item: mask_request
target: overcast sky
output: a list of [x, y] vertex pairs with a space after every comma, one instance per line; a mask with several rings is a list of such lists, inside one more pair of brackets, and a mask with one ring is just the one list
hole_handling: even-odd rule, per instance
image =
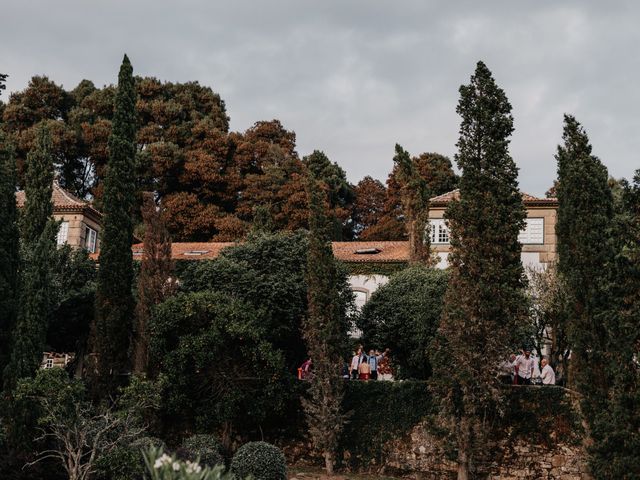
[[520, 168], [521, 189], [542, 195], [555, 178], [554, 152], [561, 136], [563, 112], [573, 113], [585, 126], [595, 150], [614, 176], [630, 177], [639, 164], [640, 138], [640, 1], [537, 0], [466, 1], [286, 0], [170, 1], [158, 0], [3, 0], [0, 10], [0, 71], [9, 73], [8, 91], [24, 89], [32, 75], [44, 74], [69, 89], [86, 77], [100, 86], [115, 82], [123, 52], [130, 56], [136, 74], [174, 81], [196, 80], [220, 93], [227, 105], [232, 130], [244, 130], [259, 120], [281, 119], [286, 128], [296, 131], [299, 154], [305, 155], [318, 148], [343, 167], [353, 183], [368, 174], [384, 181], [391, 169], [394, 143], [399, 142], [414, 155], [431, 150], [454, 157], [459, 124], [455, 111], [460, 83], [467, 83], [478, 59], [485, 61], [512, 103], [516, 129], [510, 150]]

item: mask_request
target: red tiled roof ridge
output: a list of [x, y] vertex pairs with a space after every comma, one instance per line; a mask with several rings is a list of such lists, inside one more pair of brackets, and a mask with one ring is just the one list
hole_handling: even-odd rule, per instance
[[[450, 201], [458, 199], [460, 194], [460, 189], [456, 189], [440, 195], [430, 198], [430, 203], [438, 204], [439, 203], [447, 203]], [[541, 198], [530, 194], [523, 191], [519, 191], [525, 203], [557, 203], [557, 198], [552, 197], [548, 198]]]
[[[102, 214], [94, 208], [91, 202], [81, 199], [66, 190], [60, 186], [57, 180], [54, 179], [51, 198], [54, 208], [54, 213], [68, 211], [79, 211], [88, 210], [98, 217], [102, 217]], [[15, 193], [17, 206], [19, 207], [23, 207], [26, 200], [26, 195], [24, 190], [20, 190]]]

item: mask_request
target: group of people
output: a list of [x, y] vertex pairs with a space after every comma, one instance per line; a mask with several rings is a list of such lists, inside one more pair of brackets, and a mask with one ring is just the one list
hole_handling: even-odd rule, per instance
[[389, 348], [381, 353], [378, 350], [370, 349], [368, 355], [364, 351], [363, 346], [359, 346], [354, 353], [351, 360], [348, 376], [344, 375], [343, 376], [352, 380], [392, 380], [392, 374], [388, 359]]
[[503, 363], [501, 377], [505, 383], [520, 385], [530, 385], [534, 384], [551, 385], [556, 385], [556, 374], [546, 358], [542, 358], [539, 368], [537, 359], [529, 349], [522, 349], [519, 355], [511, 354], [509, 359]]
[[[392, 380], [393, 377], [388, 355], [390, 353], [388, 348], [381, 353], [378, 350], [370, 349], [368, 354], [364, 353], [364, 348], [360, 345], [353, 354], [350, 364], [344, 363], [342, 369], [341, 376], [346, 380]], [[313, 365], [310, 357], [298, 368], [298, 378], [301, 380], [309, 380], [313, 374]]]

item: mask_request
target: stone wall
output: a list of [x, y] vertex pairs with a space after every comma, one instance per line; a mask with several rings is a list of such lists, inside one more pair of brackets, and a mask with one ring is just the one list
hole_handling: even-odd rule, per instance
[[[580, 446], [564, 444], [560, 442], [550, 446], [528, 444], [520, 439], [511, 442], [503, 441], [493, 449], [492, 461], [483, 467], [488, 479], [501, 480], [521, 480], [525, 479], [556, 480], [585, 480], [591, 478], [587, 473], [585, 456]], [[389, 442], [384, 448], [387, 452], [385, 470], [389, 469], [398, 474], [422, 480], [456, 478], [456, 463], [448, 460], [438, 441], [430, 434], [424, 424], [420, 424], [405, 438]]]

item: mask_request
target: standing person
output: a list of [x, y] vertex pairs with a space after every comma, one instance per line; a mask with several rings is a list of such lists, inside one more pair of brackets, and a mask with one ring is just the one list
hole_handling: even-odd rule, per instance
[[312, 362], [311, 358], [308, 358], [301, 366], [298, 370], [299, 370], [299, 379], [304, 380], [308, 380], [311, 374]]
[[357, 380], [359, 375], [359, 367], [364, 359], [364, 355], [362, 351], [362, 347], [358, 347], [352, 358], [350, 367], [352, 380]]
[[358, 376], [359, 380], [369, 381], [371, 374], [371, 368], [368, 362], [366, 361], [362, 361], [359, 366], [358, 371]]
[[389, 349], [387, 349], [381, 354], [377, 351], [371, 349], [367, 358], [367, 363], [368, 361], [371, 371], [371, 380], [377, 380], [378, 376], [378, 364], [384, 357], [388, 352]]
[[531, 352], [529, 349], [525, 349], [522, 354], [517, 357], [515, 361], [515, 366], [517, 370], [517, 383], [520, 385], [531, 385], [531, 382], [533, 375], [535, 367], [535, 361], [531, 356]]
[[548, 364], [548, 360], [544, 357], [541, 362], [542, 366], [541, 377], [543, 385], [555, 385], [556, 382], [555, 373], [552, 367]]

